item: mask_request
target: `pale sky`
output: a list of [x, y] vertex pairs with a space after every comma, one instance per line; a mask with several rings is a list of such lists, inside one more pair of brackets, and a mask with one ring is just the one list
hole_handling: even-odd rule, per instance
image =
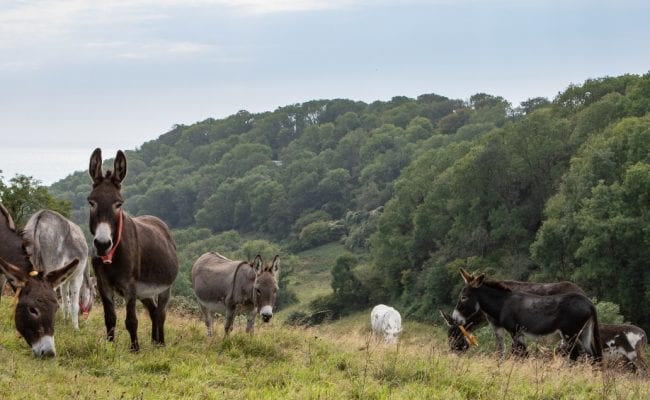
[[0, 0], [0, 168], [6, 182], [17, 173], [29, 175], [48, 185], [77, 170], [86, 170], [92, 149], [101, 147], [106, 157], [112, 157], [117, 149], [134, 149], [168, 131], [175, 123], [188, 125], [209, 118], [222, 118], [241, 110], [255, 112], [270, 111], [285, 105], [326, 98], [345, 98], [370, 102], [400, 95], [414, 97], [428, 92], [465, 100], [479, 91], [504, 97], [515, 106], [528, 98], [542, 96], [551, 99], [571, 83], [580, 84], [586, 79], [630, 73], [644, 74], [650, 71], [650, 1], [623, 0], [432, 0], [392, 1], [314, 0], [191, 0]]

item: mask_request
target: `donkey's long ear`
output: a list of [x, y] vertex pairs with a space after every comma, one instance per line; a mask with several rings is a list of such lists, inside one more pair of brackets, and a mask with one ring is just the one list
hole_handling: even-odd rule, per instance
[[485, 274], [481, 274], [477, 277], [473, 278], [471, 282], [470, 281], [470, 286], [476, 288], [480, 287], [483, 283], [485, 279]]
[[100, 148], [96, 148], [93, 152], [90, 159], [89, 168], [89, 174], [94, 183], [101, 179], [103, 175], [102, 172], [102, 157]]
[[76, 258], [67, 265], [56, 270], [50, 272], [45, 276], [45, 280], [51, 284], [53, 288], [57, 288], [60, 284], [68, 278], [75, 272], [75, 267], [79, 264], [79, 260], [80, 259]]
[[23, 287], [28, 279], [27, 274], [17, 267], [9, 263], [0, 257], [0, 273], [4, 274], [7, 278], [14, 288]]
[[440, 309], [439, 308], [439, 312], [449, 327], [455, 326], [454, 320], [453, 319], [449, 314], [444, 311]]
[[118, 150], [114, 163], [114, 168], [113, 177], [118, 183], [123, 181], [126, 176], [127, 172], [127, 163], [125, 153], [120, 150]]
[[460, 273], [465, 283], [466, 284], [467, 284], [473, 280], [473, 276], [464, 269], [461, 267], [459, 267]]
[[263, 266], [263, 262], [261, 256], [258, 254], [255, 258], [251, 263], [251, 265], [254, 269], [257, 274], [259, 274], [262, 272]]
[[16, 231], [16, 227], [14, 222], [9, 212], [1, 202], [0, 205], [0, 212], [4, 215], [6, 222], [8, 228], [13, 231]]
[[280, 256], [278, 255], [276, 255], [273, 260], [271, 266], [271, 272], [275, 275], [277, 276], [279, 274], [280, 266]]

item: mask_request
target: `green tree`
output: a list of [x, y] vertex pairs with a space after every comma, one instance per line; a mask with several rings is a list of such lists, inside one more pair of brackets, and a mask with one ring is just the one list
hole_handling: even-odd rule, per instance
[[8, 186], [0, 179], [0, 197], [3, 204], [11, 214], [17, 226], [21, 227], [25, 225], [30, 216], [41, 209], [48, 209], [58, 212], [69, 219], [71, 210], [71, 202], [58, 199], [50, 194], [47, 187], [43, 186], [39, 181], [30, 176], [22, 175], [19, 174], [10, 179]]
[[456, 109], [451, 113], [442, 118], [438, 122], [437, 127], [441, 133], [446, 134], [451, 134], [453, 133], [468, 122], [470, 118], [470, 111], [464, 108]]
[[358, 263], [357, 258], [350, 254], [344, 254], [337, 258], [331, 272], [332, 279], [331, 283], [333, 294], [327, 300], [327, 307], [337, 315], [345, 315], [351, 312], [365, 308], [368, 304], [368, 290], [355, 274], [353, 269]]
[[589, 139], [574, 158], [569, 171], [564, 177], [560, 191], [549, 201], [545, 211], [547, 218], [539, 231], [531, 249], [534, 259], [542, 265], [542, 276], [553, 279], [559, 277], [576, 281], [593, 295], [620, 305], [622, 313], [634, 322], [646, 328], [650, 322], [650, 312], [645, 307], [637, 307], [640, 301], [650, 300], [650, 279], [646, 266], [650, 256], [648, 250], [650, 241], [645, 228], [650, 222], [650, 192], [650, 164], [648, 158], [650, 151], [650, 118], [626, 118]]
[[343, 215], [350, 203], [351, 178], [348, 170], [341, 168], [336, 168], [328, 171], [323, 178], [318, 184], [319, 197], [324, 204], [322, 208], [335, 218], [339, 218]]
[[530, 98], [520, 103], [521, 111], [526, 115], [530, 114], [537, 109], [549, 106], [551, 103], [547, 98], [543, 97], [536, 97], [534, 98]]

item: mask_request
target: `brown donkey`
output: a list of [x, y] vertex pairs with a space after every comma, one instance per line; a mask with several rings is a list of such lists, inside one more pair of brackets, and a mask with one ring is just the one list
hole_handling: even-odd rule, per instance
[[96, 254], [91, 258], [104, 311], [104, 317], [109, 342], [114, 340], [116, 320], [114, 297], [115, 292], [126, 300], [126, 319], [125, 324], [131, 339], [131, 351], [139, 351], [139, 345], [137, 335], [136, 298], [140, 300], [146, 308], [152, 320], [152, 343], [160, 345], [164, 345], [164, 324], [166, 316], [166, 307], [170, 297], [171, 286], [175, 279], [179, 270], [176, 252], [176, 247], [168, 227], [163, 221], [153, 216], [144, 216], [132, 217], [122, 211], [123, 198], [121, 191], [121, 183], [125, 178], [127, 170], [126, 157], [122, 151], [118, 151], [114, 163], [114, 169], [103, 174], [101, 150], [97, 148], [90, 157], [89, 172], [93, 182], [92, 190], [88, 198], [90, 205], [89, 226]]
[[264, 264], [259, 254], [252, 262], [231, 260], [216, 252], [208, 252], [199, 257], [192, 267], [192, 286], [194, 290], [202, 312], [209, 336], [212, 336], [213, 314], [218, 313], [226, 315], [224, 327], [226, 336], [232, 329], [232, 325], [236, 314], [247, 314], [247, 323], [246, 332], [253, 333], [255, 318], [258, 313], [264, 322], [269, 322], [272, 317], [278, 289], [278, 282], [280, 263], [280, 258], [277, 254], [271, 263]]

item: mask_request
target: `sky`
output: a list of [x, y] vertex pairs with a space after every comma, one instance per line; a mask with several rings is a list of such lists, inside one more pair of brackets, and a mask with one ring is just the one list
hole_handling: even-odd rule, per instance
[[541, 96], [551, 99], [572, 84], [580, 84], [587, 79], [631, 73], [642, 75], [650, 72], [650, 3], [646, 0], [404, 0], [294, 0], [0, 0], [0, 169], [6, 182], [17, 173], [31, 176], [47, 186], [78, 170], [87, 170], [90, 154], [99, 146], [106, 158], [114, 156], [117, 149], [132, 150], [170, 130], [176, 124], [188, 125], [210, 118], [223, 118], [240, 110], [259, 112], [316, 99], [343, 98], [368, 102], [433, 93], [460, 100], [481, 92], [503, 97], [516, 106], [526, 99]]

